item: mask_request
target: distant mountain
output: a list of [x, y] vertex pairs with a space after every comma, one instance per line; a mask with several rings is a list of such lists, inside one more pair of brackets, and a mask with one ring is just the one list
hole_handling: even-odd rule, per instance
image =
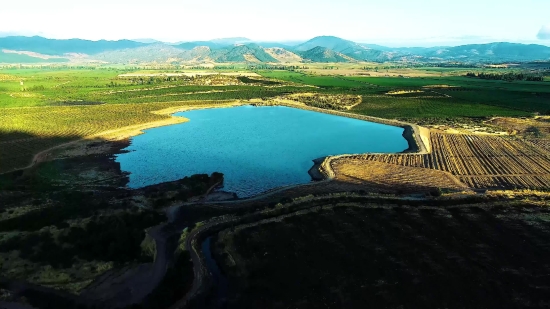
[[383, 47], [386, 51], [371, 48], [355, 42], [332, 36], [320, 36], [312, 39], [295, 47], [296, 50], [301, 51], [310, 50], [315, 47], [322, 47], [347, 56], [356, 60], [363, 61], [389, 61], [397, 55], [390, 53], [391, 49]]
[[312, 62], [320, 62], [324, 63], [333, 62], [349, 62], [353, 60], [351, 58], [327, 48], [318, 46], [303, 52], [299, 52], [299, 55], [305, 60]]
[[25, 64], [42, 63], [54, 63], [67, 62], [70, 60], [66, 58], [50, 58], [46, 59], [38, 57], [35, 57], [25, 54], [7, 53], [0, 50], [0, 63], [21, 63]]
[[164, 62], [180, 58], [180, 56], [184, 51], [173, 46], [161, 43], [151, 44], [135, 48], [131, 48], [107, 51], [93, 55], [93, 59], [114, 63], [131, 63], [154, 62]]
[[451, 47], [422, 47], [396, 48], [370, 44], [362, 44], [332, 36], [320, 36], [294, 46], [275, 42], [253, 43], [248, 39], [242, 37], [179, 43], [181, 44], [167, 44], [151, 39], [108, 41], [95, 41], [76, 39], [64, 40], [48, 39], [40, 37], [9, 36], [0, 39], [0, 63], [20, 63], [65, 61], [69, 58], [83, 60], [81, 55], [76, 58], [74, 54], [88, 54], [88, 60], [100, 60], [113, 63], [180, 62], [260, 62], [270, 63], [283, 62], [307, 62], [404, 61], [442, 62], [449, 61], [472, 62], [525, 62], [550, 60], [550, 47], [541, 45], [531, 45], [501, 42], [486, 44], [475, 44]]
[[288, 50], [294, 50], [293, 45], [283, 44], [285, 43], [273, 42], [252, 42], [254, 43], [261, 46], [265, 48], [280, 48]]
[[222, 38], [210, 40], [210, 42], [220, 45], [226, 45], [224, 46], [239, 44], [251, 43], [253, 41], [249, 39], [242, 37], [236, 37], [232, 38]]
[[154, 44], [163, 43], [163, 42], [158, 40], [147, 38], [143, 38], [139, 39], [132, 39], [132, 41], [141, 43], [150, 44]]
[[194, 48], [202, 46], [208, 47], [211, 49], [219, 49], [225, 47], [225, 45], [223, 45], [209, 41], [196, 41], [192, 42], [186, 42], [175, 45], [174, 44], [175, 47], [187, 50], [191, 50]]
[[333, 36], [319, 36], [310, 40], [298, 45], [294, 47], [295, 50], [300, 51], [307, 51], [319, 46], [319, 47], [323, 47], [341, 53], [346, 50], [352, 50], [358, 48], [366, 48], [357, 43], [347, 40]]
[[256, 44], [247, 44], [245, 45], [240, 45], [229, 49], [216, 51], [212, 58], [216, 61], [221, 62], [279, 62], [268, 53], [260, 46]]
[[249, 39], [241, 37], [236, 38], [230, 38], [216, 39], [208, 41], [200, 41], [180, 42], [176, 44], [171, 44], [177, 47], [183, 49], [190, 50], [196, 47], [203, 46], [209, 47], [211, 50], [220, 49], [230, 46], [241, 45], [247, 43], [252, 43]]
[[474, 44], [451, 47], [444, 47], [436, 49], [432, 49], [428, 52], [422, 55], [432, 59], [455, 60], [480, 61], [525, 61], [546, 60], [550, 59], [550, 47], [541, 45], [532, 44], [528, 45], [515, 43], [497, 42], [498, 43], [480, 44]]
[[212, 53], [212, 51], [209, 47], [205, 46], [199, 46], [197, 47], [196, 47], [191, 50], [186, 50], [182, 52], [179, 56], [183, 61], [194, 62], [202, 63], [207, 62], [211, 62], [213, 61], [211, 57]]
[[0, 49], [5, 49], [23, 51], [30, 51], [48, 55], [62, 55], [66, 53], [74, 53], [95, 54], [106, 51], [140, 47], [147, 44], [128, 40], [110, 41], [103, 40], [97, 41], [93, 41], [77, 39], [62, 40], [48, 39], [36, 36], [31, 37], [15, 36], [10, 37], [0, 38]]

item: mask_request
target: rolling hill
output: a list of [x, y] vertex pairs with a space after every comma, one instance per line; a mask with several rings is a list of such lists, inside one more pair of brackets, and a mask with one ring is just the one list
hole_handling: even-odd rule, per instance
[[388, 61], [395, 57], [395, 53], [390, 52], [392, 51], [388, 47], [386, 51], [375, 49], [344, 39], [332, 36], [320, 36], [312, 39], [295, 47], [296, 50], [301, 51], [305, 51], [310, 50], [315, 47], [322, 47], [331, 50], [359, 61]]
[[272, 47], [270, 48], [265, 48], [266, 53], [267, 53], [278, 61], [281, 62], [300, 62], [304, 59], [298, 55], [283, 48], [277, 47]]
[[353, 60], [340, 53], [334, 51], [324, 47], [318, 46], [309, 50], [299, 53], [302, 58], [311, 62], [320, 62], [324, 63], [335, 62], [349, 62]]
[[216, 51], [213, 54], [213, 59], [218, 62], [279, 62], [268, 53], [260, 46], [256, 44], [248, 44], [246, 45], [239, 45], [228, 49]]

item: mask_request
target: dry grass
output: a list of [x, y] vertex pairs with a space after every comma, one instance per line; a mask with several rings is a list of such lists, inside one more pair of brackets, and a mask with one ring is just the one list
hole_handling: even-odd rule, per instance
[[0, 74], [0, 81], [9, 81], [18, 80], [18, 78], [17, 77], [5, 74]]
[[286, 63], [301, 62], [302, 58], [296, 54], [285, 50], [285, 49], [274, 47], [276, 48], [269, 48], [265, 49], [266, 53], [267, 53], [274, 58], [281, 62]]
[[358, 159], [344, 159], [335, 160], [331, 165], [336, 175], [336, 180], [353, 183], [361, 183], [366, 182], [377, 186], [388, 187], [397, 187], [401, 190], [408, 191], [416, 191], [429, 190], [437, 188], [464, 190], [468, 188], [451, 174], [435, 170], [428, 170], [416, 167], [403, 166], [373, 161], [366, 161]]
[[254, 55], [250, 54], [247, 54], [243, 55], [243, 56], [245, 60], [245, 61], [250, 62], [258, 63], [260, 62]]
[[550, 120], [544, 117], [532, 118], [516, 118], [502, 117], [498, 117], [486, 122], [487, 123], [501, 128], [509, 133], [509, 134], [530, 135], [529, 128], [537, 127], [542, 137], [550, 137]]
[[388, 95], [399, 95], [403, 94], [418, 93], [422, 93], [425, 91], [419, 90], [395, 90], [385, 93]]
[[325, 107], [329, 107], [331, 109], [343, 109], [348, 110], [356, 106], [362, 102], [362, 97], [359, 95], [329, 95], [313, 93], [300, 93], [296, 94], [292, 94], [282, 98], [287, 99], [298, 102], [303, 103], [310, 106]]

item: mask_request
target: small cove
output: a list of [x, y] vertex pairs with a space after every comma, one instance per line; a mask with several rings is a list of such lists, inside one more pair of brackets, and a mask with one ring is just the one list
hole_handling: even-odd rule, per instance
[[120, 163], [122, 170], [130, 173], [128, 187], [135, 188], [178, 179], [195, 174], [210, 174], [214, 172], [224, 173], [225, 177], [224, 191], [235, 192], [240, 197], [249, 197], [277, 187], [307, 183], [312, 180], [307, 172], [313, 164], [312, 160], [323, 156], [353, 153], [398, 153], [408, 148], [408, 144], [403, 135], [403, 128], [287, 107], [277, 106], [261, 107], [241, 106], [239, 107], [195, 110], [177, 113], [174, 115], [189, 118], [189, 122], [146, 130], [144, 134], [132, 138], [131, 145], [124, 150], [128, 152], [117, 155], [116, 161]]

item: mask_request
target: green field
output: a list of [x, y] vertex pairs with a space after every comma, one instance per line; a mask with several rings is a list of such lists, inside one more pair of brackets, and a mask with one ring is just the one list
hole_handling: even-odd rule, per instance
[[330, 76], [313, 76], [291, 71], [259, 71], [258, 73], [262, 76], [295, 83], [315, 86], [319, 87], [342, 88], [365, 87], [365, 84], [361, 82], [357, 82], [353, 80], [348, 80]]
[[385, 96], [374, 96], [370, 97], [363, 97], [363, 103], [353, 108], [350, 112], [384, 118], [414, 119], [435, 118], [445, 119], [450, 118], [466, 118], [470, 117], [474, 118], [481, 117], [506, 116], [527, 116], [531, 114], [526, 111], [509, 109], [501, 107], [460, 100], [444, 98], [389, 98]]

